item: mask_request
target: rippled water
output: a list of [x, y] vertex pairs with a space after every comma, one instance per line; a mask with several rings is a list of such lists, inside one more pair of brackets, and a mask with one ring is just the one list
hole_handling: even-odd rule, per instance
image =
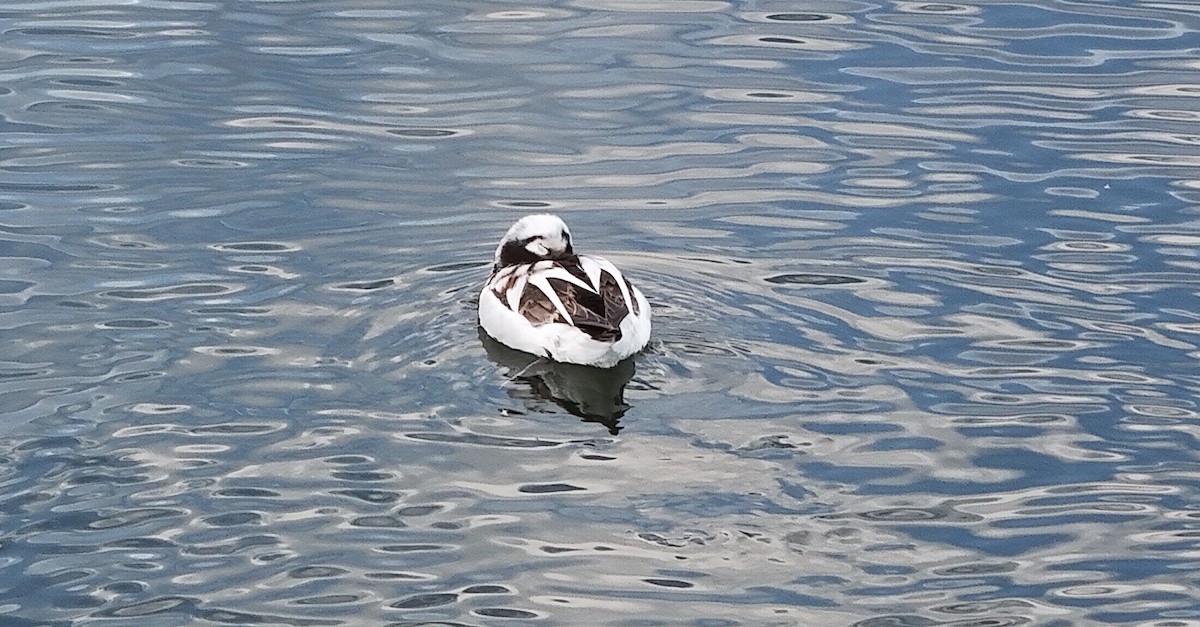
[[[1196, 6], [1175, 1], [919, 3], [576, 0], [558, 3], [325, 1], [10, 0], [0, 15], [0, 624], [577, 625], [1200, 625], [1199, 487], [1200, 77]], [[612, 373], [536, 365], [477, 337], [473, 303], [498, 235], [521, 213], [548, 210], [565, 215], [581, 249], [603, 253], [627, 269], [655, 306], [655, 335], [650, 351]]]

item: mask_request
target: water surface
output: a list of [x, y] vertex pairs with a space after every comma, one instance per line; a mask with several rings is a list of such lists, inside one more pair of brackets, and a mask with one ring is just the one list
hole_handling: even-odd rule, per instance
[[[1032, 1], [1002, 3], [629, 1], [389, 3], [385, 2], [17, 1], [0, 8], [0, 617], [4, 625], [517, 625], [1195, 625], [1199, 620], [1197, 454], [1200, 84], [1194, 43], [1200, 15], [1187, 3]], [[609, 256], [645, 290], [655, 310], [654, 341], [644, 356], [605, 376], [527, 364], [479, 339], [473, 309], [497, 239], [517, 216], [543, 210], [565, 216], [581, 249]]]

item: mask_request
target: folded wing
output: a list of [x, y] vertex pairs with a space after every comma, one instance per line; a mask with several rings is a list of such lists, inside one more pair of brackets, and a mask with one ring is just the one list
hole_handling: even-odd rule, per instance
[[[622, 338], [620, 323], [630, 314], [630, 307], [638, 308], [629, 283], [611, 263], [601, 259], [572, 256], [552, 263], [542, 262], [529, 267], [530, 276], [523, 286], [519, 299], [506, 299], [512, 309], [537, 326], [557, 322], [571, 324], [595, 340], [605, 342], [616, 342]], [[505, 287], [516, 287], [515, 282], [505, 282], [495, 288], [497, 292], [503, 292]]]

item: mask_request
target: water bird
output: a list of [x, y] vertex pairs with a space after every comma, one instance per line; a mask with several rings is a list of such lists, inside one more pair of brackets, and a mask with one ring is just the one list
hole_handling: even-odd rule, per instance
[[493, 270], [480, 295], [478, 311], [480, 325], [487, 335], [508, 347], [558, 362], [610, 368], [644, 348], [651, 336], [650, 307], [645, 297], [614, 264], [603, 258], [575, 254], [569, 229], [562, 219], [555, 215], [537, 214], [523, 217], [508, 229], [496, 249]]

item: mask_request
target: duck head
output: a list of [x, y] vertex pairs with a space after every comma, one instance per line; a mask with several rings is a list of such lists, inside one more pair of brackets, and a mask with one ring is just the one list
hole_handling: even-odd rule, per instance
[[531, 263], [548, 259], [559, 259], [573, 255], [570, 232], [566, 224], [557, 216], [546, 214], [524, 216], [511, 226], [502, 239], [496, 250], [495, 261], [497, 268], [519, 264]]

